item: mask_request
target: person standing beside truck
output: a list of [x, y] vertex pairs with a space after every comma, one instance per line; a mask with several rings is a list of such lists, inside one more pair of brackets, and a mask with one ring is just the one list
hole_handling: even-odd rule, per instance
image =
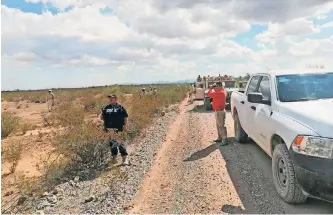
[[222, 85], [222, 82], [217, 82], [215, 87], [214, 87], [210, 89], [209, 90], [207, 94], [209, 97], [213, 99], [212, 104], [212, 106], [215, 112], [216, 123], [217, 127], [218, 137], [214, 142], [218, 143], [222, 146], [227, 145], [227, 130], [225, 124], [225, 119], [226, 115], [225, 111], [226, 99], [226, 93]]

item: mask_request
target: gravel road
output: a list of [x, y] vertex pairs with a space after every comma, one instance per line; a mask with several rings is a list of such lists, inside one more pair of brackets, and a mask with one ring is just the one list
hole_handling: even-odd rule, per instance
[[255, 143], [239, 144], [234, 141], [233, 121], [229, 112], [226, 121], [229, 137], [231, 137], [231, 144], [223, 148], [211, 143], [216, 136], [214, 113], [203, 111], [202, 102], [195, 102], [195, 104], [184, 107], [180, 114], [174, 122], [161, 149], [157, 155], [152, 169], [148, 172], [142, 185], [134, 200], [133, 208], [128, 212], [133, 213], [249, 213], [276, 213], [308, 214], [318, 213], [333, 214], [333, 204], [317, 200], [309, 199], [305, 205], [291, 205], [284, 202], [279, 198], [273, 187], [270, 158]]

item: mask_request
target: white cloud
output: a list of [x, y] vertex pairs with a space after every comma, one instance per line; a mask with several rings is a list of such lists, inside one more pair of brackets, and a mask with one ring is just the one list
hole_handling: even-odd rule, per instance
[[322, 28], [333, 28], [333, 21], [329, 22], [328, 22], [320, 26]]
[[[111, 71], [114, 77], [110, 80], [124, 82], [163, 79], [177, 80], [194, 77], [199, 73], [224, 73], [238, 75], [263, 70], [268, 63], [271, 67], [294, 67], [307, 60], [322, 62], [332, 57], [332, 38], [316, 39], [305, 39], [308, 35], [320, 34], [320, 29], [333, 27], [329, 19], [326, 24], [316, 26], [310, 18], [319, 17], [324, 19], [326, 14], [333, 9], [332, 4], [327, 0], [284, 0], [276, 1], [256, 0], [250, 1], [242, 0], [91, 0], [25, 0], [32, 3], [41, 2], [46, 4], [44, 13], [40, 14], [27, 13], [2, 5], [2, 71], [6, 73], [22, 71], [26, 68], [40, 70], [61, 71], [79, 70], [88, 77], [93, 73], [103, 72], [95, 77], [93, 84], [100, 78], [107, 77], [106, 71]], [[231, 38], [241, 34], [249, 36], [246, 32], [251, 30], [251, 24], [257, 23], [268, 25], [268, 30], [260, 33], [254, 38], [246, 38], [247, 45], [238, 43]], [[46, 9], [51, 5], [59, 9], [60, 13], [53, 14]], [[106, 8], [112, 9], [107, 13], [100, 12]], [[85, 78], [84, 84], [89, 82], [89, 78]], [[13, 85], [8, 82], [7, 86]]]
[[295, 19], [283, 24], [273, 23], [269, 23], [268, 26], [268, 30], [264, 32], [257, 35], [256, 38], [260, 40], [266, 41], [271, 39], [280, 38], [288, 36], [302, 35], [305, 34], [318, 33], [320, 32], [320, 28], [316, 26], [314, 26], [313, 22], [305, 19]]

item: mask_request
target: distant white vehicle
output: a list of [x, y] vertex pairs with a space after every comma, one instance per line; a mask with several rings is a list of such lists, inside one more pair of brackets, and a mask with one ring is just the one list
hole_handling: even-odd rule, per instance
[[301, 72], [289, 71], [272, 71], [268, 73], [256, 74], [251, 77], [245, 89], [233, 92], [231, 96], [231, 109], [234, 120], [235, 137], [238, 142], [246, 142], [249, 136], [272, 158], [273, 181], [277, 192], [284, 201], [290, 203], [302, 203], [310, 196], [333, 202], [333, 88], [333, 72]]
[[194, 99], [197, 100], [203, 100], [205, 97], [205, 86], [204, 82], [200, 81], [202, 82], [196, 82], [195, 84], [195, 88]]

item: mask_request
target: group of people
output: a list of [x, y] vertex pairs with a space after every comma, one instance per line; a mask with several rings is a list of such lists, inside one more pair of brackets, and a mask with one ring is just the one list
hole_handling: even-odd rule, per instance
[[140, 92], [140, 98], [147, 94], [156, 95], [157, 93], [157, 89], [155, 86], [154, 88], [151, 86], [150, 86], [148, 91], [147, 92], [146, 88], [142, 88]]
[[221, 76], [219, 73], [219, 76], [215, 77], [210, 77], [209, 74], [206, 78], [206, 76], [200, 77], [202, 76], [198, 75], [197, 80], [197, 82], [201, 82], [203, 81], [205, 82], [206, 80], [211, 81], [219, 81], [228, 80], [232, 80], [232, 77], [225, 75], [226, 76]]

